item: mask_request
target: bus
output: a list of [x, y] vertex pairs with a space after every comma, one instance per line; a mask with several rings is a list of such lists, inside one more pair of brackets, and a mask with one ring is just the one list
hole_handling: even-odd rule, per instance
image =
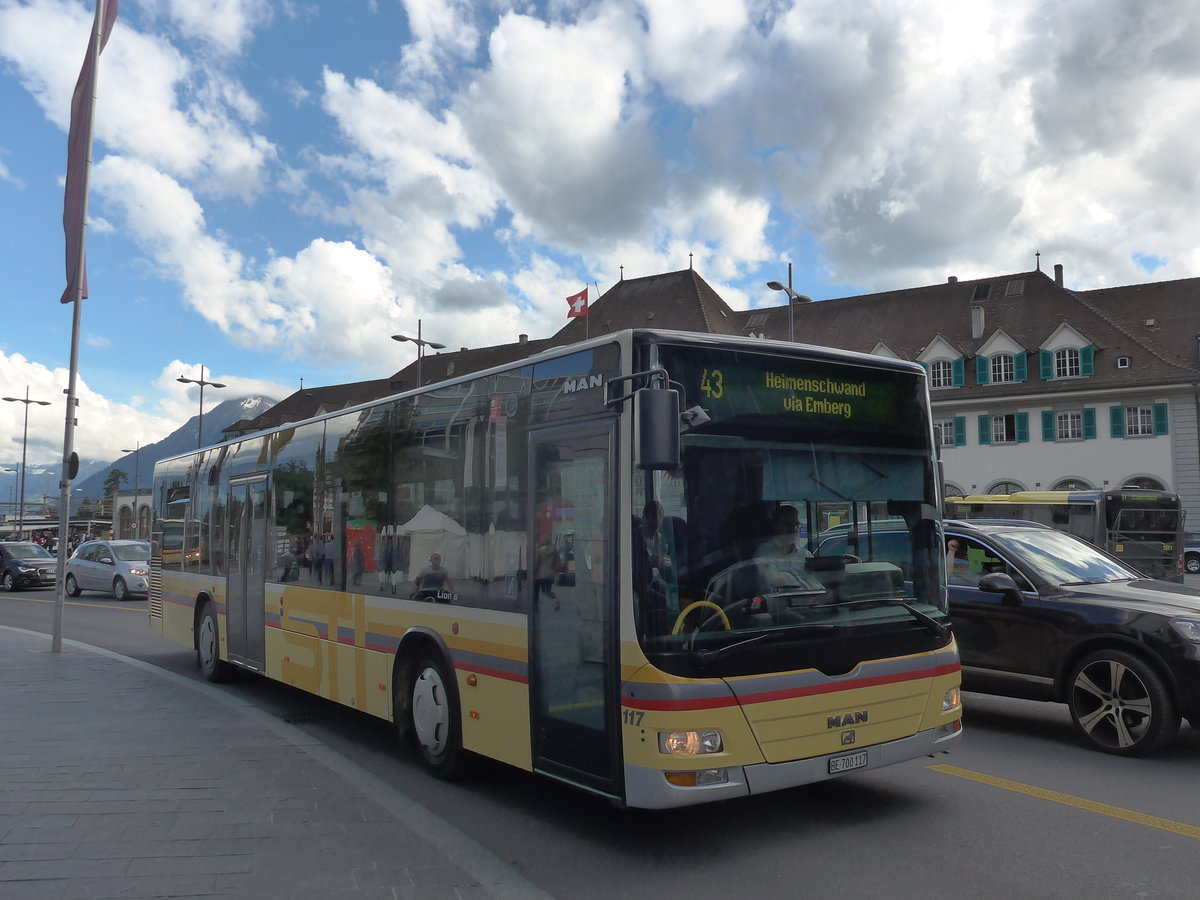
[[1182, 582], [1184, 575], [1184, 512], [1179, 495], [1173, 492], [1127, 487], [1113, 490], [1025, 491], [1004, 495], [975, 495], [945, 498], [946, 518], [1011, 518], [1038, 522], [1073, 534], [1112, 554], [1150, 578]]
[[[254, 672], [387, 721], [435, 776], [453, 777], [478, 755], [577, 786], [625, 807], [669, 808], [756, 794], [937, 754], [961, 737], [960, 664], [948, 617], [938, 485], [925, 373], [919, 365], [861, 354], [754, 339], [649, 330], [627, 330], [160, 461], [156, 466], [149, 622], [164, 637], [194, 649], [203, 677], [218, 681], [239, 670]], [[833, 520], [869, 530], [874, 515], [903, 522], [909, 541], [904, 566], [841, 553], [820, 558], [810, 537], [786, 560], [762, 560], [755, 543], [773, 540], [772, 517], [784, 508], [803, 524], [798, 544]], [[552, 572], [539, 574], [542, 546], [558, 550]], [[181, 545], [169, 538], [182, 518]]]

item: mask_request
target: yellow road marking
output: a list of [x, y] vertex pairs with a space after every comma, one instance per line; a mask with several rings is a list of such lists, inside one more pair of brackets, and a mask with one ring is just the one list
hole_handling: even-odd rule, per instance
[[942, 764], [927, 767], [936, 771], [1049, 801], [1196, 839], [1200, 839], [1200, 827], [1179, 822], [1118, 807], [977, 772], [951, 765]]
[[[118, 605], [87, 602], [83, 601], [65, 600], [64, 605], [110, 609], [116, 609], [121, 611], [144, 612], [147, 610], [135, 606], [133, 607], [122, 604]], [[17, 599], [28, 602], [54, 603], [56, 599], [46, 599], [38, 597], [21, 597], [19, 598], [10, 596], [10, 599]]]

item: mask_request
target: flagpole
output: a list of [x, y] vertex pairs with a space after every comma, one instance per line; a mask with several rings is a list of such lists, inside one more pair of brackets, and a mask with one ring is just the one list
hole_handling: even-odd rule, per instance
[[85, 163], [81, 176], [80, 216], [74, 287], [69, 377], [67, 389], [62, 466], [60, 472], [59, 525], [56, 590], [53, 619], [52, 652], [61, 652], [63, 617], [65, 602], [65, 573], [66, 557], [69, 550], [70, 485], [77, 472], [77, 461], [73, 447], [77, 402], [76, 396], [80, 331], [86, 267], [85, 257], [88, 199], [90, 180], [93, 124], [99, 57], [103, 46], [106, 0], [97, 0], [94, 23], [85, 66], [90, 73], [90, 95], [87, 99], [84, 132]]

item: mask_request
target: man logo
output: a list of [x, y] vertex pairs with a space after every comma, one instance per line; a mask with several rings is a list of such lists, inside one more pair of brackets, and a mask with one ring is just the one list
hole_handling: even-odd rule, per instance
[[850, 725], [865, 724], [868, 720], [868, 711], [862, 710], [827, 717], [827, 729], [832, 729], [845, 727]]

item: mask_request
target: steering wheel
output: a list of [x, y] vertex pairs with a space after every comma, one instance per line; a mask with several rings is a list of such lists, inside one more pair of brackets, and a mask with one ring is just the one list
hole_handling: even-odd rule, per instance
[[725, 631], [732, 630], [731, 624], [724, 610], [719, 605], [712, 601], [706, 600], [698, 600], [689, 604], [682, 610], [677, 619], [671, 632], [673, 635], [679, 633], [688, 614], [695, 609], [702, 607], [709, 607], [715, 610], [717, 615], [724, 626]]

